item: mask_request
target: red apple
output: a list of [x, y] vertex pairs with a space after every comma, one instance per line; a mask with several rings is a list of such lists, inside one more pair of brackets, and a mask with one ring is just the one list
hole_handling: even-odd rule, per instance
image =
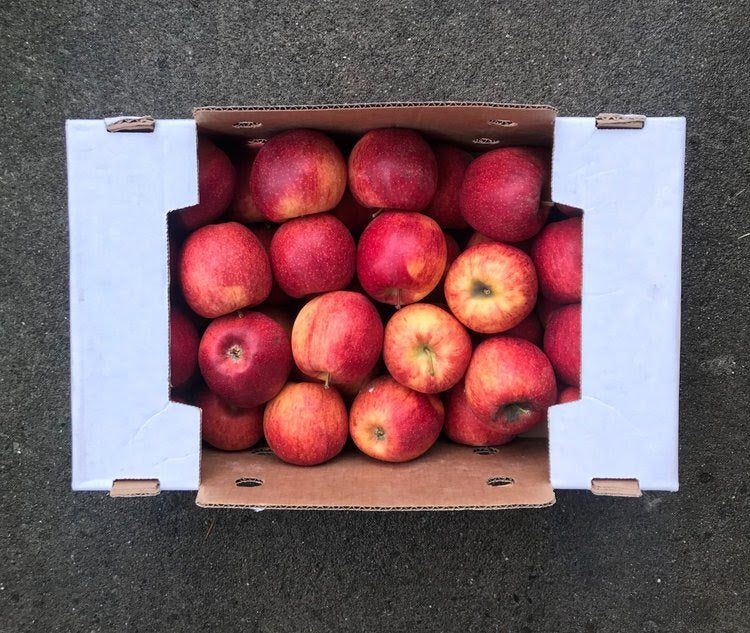
[[233, 197], [228, 210], [226, 218], [248, 224], [253, 223], [263, 222], [264, 218], [257, 207], [252, 197], [250, 183], [251, 170], [260, 147], [244, 145], [232, 159], [236, 172], [236, 179]]
[[[263, 247], [270, 261], [271, 256], [270, 252], [272, 240], [279, 226], [268, 223], [259, 223], [249, 225], [248, 227], [258, 239]], [[272, 276], [272, 281], [271, 290], [264, 303], [276, 306], [283, 306], [289, 304], [292, 298], [283, 291], [279, 285], [277, 280]]]
[[291, 297], [299, 298], [306, 295], [343, 289], [350, 283], [354, 275], [356, 258], [356, 247], [351, 234], [343, 223], [330, 214], [318, 214], [311, 216], [293, 219], [279, 227], [274, 236], [271, 244], [270, 257], [274, 277], [283, 291]]
[[500, 421], [494, 421], [477, 416], [468, 404], [466, 398], [464, 381], [462, 380], [449, 391], [445, 398], [445, 420], [444, 431], [447, 437], [457, 443], [473, 446], [495, 446], [507, 443], [516, 436], [512, 433], [508, 433]]
[[204, 441], [217, 449], [229, 451], [235, 451], [248, 449], [258, 442], [262, 436], [263, 408], [259, 406], [248, 408], [241, 408], [228, 403], [209, 390], [204, 388], [197, 396], [196, 405], [202, 409], [201, 424], [201, 434]]
[[383, 351], [384, 360], [390, 374], [401, 384], [421, 393], [437, 393], [449, 389], [461, 379], [469, 362], [472, 351], [471, 341], [464, 327], [449, 313], [434, 305], [419, 302], [405, 307], [393, 314], [385, 329]]
[[438, 144], [433, 146], [433, 150], [437, 163], [438, 172], [437, 189], [432, 199], [424, 211], [425, 215], [434, 218], [443, 229], [463, 229], [469, 227], [461, 214], [459, 204], [459, 193], [467, 167], [474, 158], [467, 152], [449, 144]]
[[257, 305], [268, 297], [271, 287], [271, 267], [265, 251], [256, 236], [247, 228], [235, 221], [205, 226], [192, 233], [185, 242], [180, 257], [180, 279], [184, 297], [192, 310], [203, 317], [214, 318], [242, 308]]
[[256, 311], [261, 313], [269, 317], [281, 326], [285, 332], [291, 344], [291, 336], [294, 320], [293, 315], [282, 307], [273, 305], [268, 305], [264, 303], [256, 308]]
[[349, 155], [349, 187], [356, 200], [365, 207], [388, 208], [410, 211], [418, 211], [424, 209], [435, 194], [438, 176], [437, 163], [433, 151], [420, 134], [413, 130], [398, 128], [385, 128], [368, 131], [356, 144]]
[[519, 147], [505, 147], [488, 152], [477, 158], [467, 167], [459, 198], [462, 215], [473, 228], [491, 239], [504, 242], [516, 242], [528, 239], [537, 233], [545, 223], [549, 212], [549, 206], [541, 204], [541, 193], [548, 173], [546, 164], [539, 151], [533, 148]]
[[503, 332], [504, 335], [524, 339], [541, 348], [543, 344], [544, 331], [537, 315], [532, 311], [526, 318], [517, 325]]
[[278, 395], [266, 405], [263, 421], [263, 430], [270, 448], [282, 461], [301, 466], [312, 466], [328, 461], [341, 452], [348, 438], [348, 419], [346, 407], [341, 397], [335, 388], [326, 388], [319, 383], [287, 383]]
[[443, 274], [437, 285], [422, 301], [428, 303], [445, 303], [444, 284], [450, 266], [461, 253], [461, 249], [458, 243], [453, 236], [446, 232], [443, 233], [446, 241], [446, 263]]
[[198, 139], [198, 204], [178, 210], [174, 214], [176, 223], [180, 228], [190, 231], [214, 221], [222, 215], [231, 201], [235, 184], [235, 170], [229, 157], [213, 143], [201, 135]]
[[281, 389], [290, 373], [292, 362], [289, 340], [283, 328], [271, 318], [258, 312], [239, 312], [211, 321], [200, 342], [198, 359], [201, 372], [209, 388], [221, 398], [238, 407], [254, 407], [273, 398]]
[[549, 300], [540, 293], [538, 296], [536, 307], [536, 312], [543, 327], [546, 328], [549, 318], [552, 313], [563, 305]]
[[548, 224], [535, 239], [532, 250], [532, 256], [539, 278], [540, 292], [550, 300], [563, 304], [580, 302], [582, 281], [582, 218], [571, 218]]
[[475, 230], [470, 237], [467, 243], [466, 247], [467, 249], [473, 246], [484, 243], [492, 243], [498, 241], [492, 239], [481, 233]]
[[361, 451], [373, 458], [390, 462], [405, 462], [420, 456], [432, 446], [440, 434], [444, 419], [444, 408], [439, 398], [434, 395], [421, 393], [408, 389], [387, 375], [374, 380], [356, 396], [350, 411], [349, 428], [352, 439]]
[[193, 376], [197, 367], [197, 361], [199, 337], [196, 327], [189, 317], [178, 307], [172, 305], [170, 313], [169, 331], [170, 367], [170, 385], [177, 388], [189, 381]]
[[251, 193], [254, 201], [265, 219], [275, 222], [283, 222], [292, 218], [331, 210], [341, 201], [346, 185], [347, 173], [345, 161], [339, 149], [329, 137], [317, 131], [302, 129], [296, 129], [283, 132], [271, 138], [262, 146], [255, 160], [251, 174]]
[[335, 291], [318, 296], [311, 300], [298, 313], [292, 332], [292, 350], [294, 359], [298, 367], [303, 373], [326, 383], [341, 384], [358, 383], [372, 370], [379, 358], [383, 340], [383, 326], [376, 309], [368, 299], [359, 293], [347, 291]]
[[375, 210], [359, 204], [354, 198], [348, 188], [340, 203], [334, 208], [332, 212], [346, 227], [355, 237], [360, 235], [373, 218]]
[[581, 309], [580, 304], [570, 304], [560, 308], [551, 314], [544, 336], [544, 350], [550, 360], [559, 379], [567, 385], [580, 386], [581, 344]]
[[375, 299], [398, 307], [418, 301], [426, 296], [437, 286], [444, 272], [447, 256], [446, 240], [442, 231], [435, 221], [421, 214], [396, 211], [387, 211], [379, 215], [366, 228], [359, 241], [357, 253], [357, 272], [359, 281], [366, 292]]
[[445, 296], [451, 311], [464, 325], [480, 333], [495, 333], [507, 330], [522, 322], [532, 312], [537, 296], [537, 282], [536, 273], [531, 258], [516, 247], [500, 243], [483, 243], [465, 250], [450, 267], [445, 283]]
[[557, 404], [561, 404], [578, 400], [581, 398], [580, 389], [577, 387], [568, 386], [563, 388], [560, 392], [558, 397]]
[[555, 403], [557, 394], [555, 375], [549, 360], [539, 348], [525, 340], [504, 336], [495, 336], [484, 341], [475, 349], [465, 376], [465, 386], [467, 402], [477, 416], [481, 419], [499, 424], [501, 429], [508, 434], [520, 434], [544, 419], [548, 407]]

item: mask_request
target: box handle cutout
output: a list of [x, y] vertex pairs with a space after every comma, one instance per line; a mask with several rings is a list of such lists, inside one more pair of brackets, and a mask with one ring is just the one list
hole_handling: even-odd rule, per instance
[[615, 479], [595, 478], [591, 480], [591, 492], [596, 495], [605, 496], [640, 497], [642, 495], [638, 479]]
[[247, 478], [240, 478], [235, 481], [235, 485], [238, 487], [257, 487], [263, 485], [263, 480], [256, 478], [249, 477]]
[[490, 455], [495, 454], [499, 452], [497, 448], [489, 446], [484, 446], [478, 447], [473, 448], [473, 453], [481, 455]]
[[595, 121], [596, 128], [601, 129], [642, 129], [646, 121], [646, 116], [630, 114], [626, 115], [614, 113], [601, 113], [596, 116]]
[[494, 487], [510, 485], [514, 483], [514, 479], [510, 477], [505, 477], [499, 476], [501, 477], [491, 477], [486, 480], [486, 484]]
[[105, 125], [108, 132], [135, 132], [146, 133], [153, 132], [155, 128], [155, 121], [153, 117], [149, 116], [138, 117], [122, 118]]
[[144, 479], [140, 480], [134, 479], [117, 479], [113, 481], [110, 492], [110, 497], [131, 497], [154, 496], [160, 494], [160, 483], [158, 479]]
[[509, 120], [501, 119], [490, 119], [487, 124], [491, 125], [503, 127], [514, 127], [518, 125], [517, 122]]

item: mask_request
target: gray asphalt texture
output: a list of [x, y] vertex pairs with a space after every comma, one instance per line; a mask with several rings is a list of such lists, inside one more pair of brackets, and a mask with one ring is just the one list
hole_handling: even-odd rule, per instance
[[[0, 451], [0, 631], [180, 631], [321, 632], [325, 631], [616, 632], [750, 631], [749, 422], [750, 217], [747, 43], [750, 39], [750, 6], [745, 3], [584, 2], [562, 8], [548, 2], [310, 2], [244, 3], [224, 0], [208, 3], [6, 2], [0, 8], [1, 39], [0, 248]], [[444, 99], [552, 103], [565, 115], [592, 115], [604, 110], [689, 117], [684, 231], [681, 420], [681, 492], [630, 499], [597, 498], [587, 492], [560, 492], [555, 507], [530, 511], [435, 513], [281, 512], [208, 511], [195, 507], [193, 494], [164, 494], [150, 499], [114, 500], [102, 494], [72, 494], [69, 489], [70, 445], [66, 188], [63, 128], [65, 118], [145, 113], [160, 117], [185, 117], [196, 104], [267, 104]]]

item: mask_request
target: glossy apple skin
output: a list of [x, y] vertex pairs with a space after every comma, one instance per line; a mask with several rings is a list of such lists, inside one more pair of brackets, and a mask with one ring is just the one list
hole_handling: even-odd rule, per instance
[[250, 179], [252, 168], [259, 150], [259, 146], [244, 146], [237, 151], [232, 161], [236, 171], [236, 181], [232, 199], [226, 214], [226, 219], [241, 222], [247, 224], [264, 222], [264, 217], [260, 212], [252, 197]]
[[343, 289], [348, 286], [354, 276], [356, 259], [356, 247], [353, 237], [344, 224], [331, 214], [317, 214], [291, 220], [278, 228], [271, 243], [270, 258], [274, 277], [283, 291], [291, 297], [299, 298], [307, 295]]
[[505, 444], [514, 438], [515, 434], [507, 432], [500, 421], [495, 421], [477, 416], [468, 404], [466, 398], [464, 381], [462, 380], [445, 395], [445, 419], [444, 432], [449, 439], [457, 443], [472, 446], [495, 446]]
[[526, 318], [517, 325], [503, 332], [504, 335], [524, 339], [532, 343], [541, 349], [543, 342], [544, 330], [537, 315], [532, 311]]
[[436, 191], [432, 199], [423, 212], [434, 219], [444, 229], [464, 229], [469, 226], [461, 214], [459, 203], [459, 194], [466, 170], [473, 158], [469, 153], [457, 147], [447, 144], [435, 144], [433, 150], [437, 162], [438, 174]]
[[437, 187], [438, 169], [434, 153], [428, 144], [417, 131], [400, 128], [383, 128], [369, 131], [357, 142], [350, 154], [348, 162], [349, 174], [349, 187], [355, 199], [363, 206], [379, 209], [388, 208], [410, 211], [420, 211], [426, 207], [434, 195]]
[[209, 390], [204, 388], [197, 396], [195, 404], [202, 409], [201, 422], [201, 431], [202, 439], [215, 448], [227, 451], [235, 451], [248, 449], [257, 443], [262, 436], [263, 407], [259, 406], [248, 408], [237, 407], [228, 403]]
[[182, 309], [173, 305], [170, 312], [170, 337], [169, 341], [170, 357], [170, 384], [173, 388], [182, 386], [193, 377], [197, 368], [197, 362], [199, 338], [197, 329], [191, 319]]
[[578, 387], [568, 386], [563, 388], [560, 392], [558, 397], [557, 404], [559, 404], [576, 401], [581, 398], [580, 390]]
[[581, 304], [568, 304], [553, 312], [550, 316], [544, 336], [544, 350], [550, 360], [559, 379], [568, 386], [580, 386], [581, 356]]
[[582, 218], [571, 218], [548, 224], [535, 239], [532, 248], [532, 256], [539, 278], [540, 292], [551, 301], [564, 304], [580, 302], [582, 285]]
[[454, 262], [449, 269], [444, 286], [446, 300], [453, 314], [467, 327], [481, 333], [496, 333], [505, 331], [521, 323], [533, 310], [537, 297], [537, 281], [536, 272], [529, 256], [513, 246], [499, 243], [483, 243], [465, 250]]
[[232, 198], [236, 179], [235, 168], [227, 155], [206, 137], [198, 136], [198, 204], [174, 212], [174, 221], [181, 230], [191, 231], [217, 220], [227, 208]]
[[438, 303], [445, 304], [444, 284], [449, 268], [462, 251], [458, 243], [451, 234], [444, 232], [444, 236], [446, 241], [446, 263], [442, 277], [436, 286], [422, 301], [428, 303]]
[[554, 302], [553, 302], [546, 298], [540, 293], [538, 296], [535, 311], [541, 323], [543, 328], [546, 328], [551, 314], [564, 305]]
[[297, 367], [306, 375], [331, 384], [352, 384], [363, 380], [377, 363], [382, 349], [383, 327], [379, 314], [371, 302], [360, 293], [348, 291], [334, 291], [316, 297], [303, 306], [295, 319], [292, 335], [292, 352]]
[[525, 240], [537, 234], [545, 223], [549, 213], [549, 206], [540, 204], [542, 190], [548, 175], [548, 166], [538, 149], [523, 147], [505, 147], [490, 151], [478, 157], [467, 168], [459, 197], [461, 213], [470, 226], [491, 239], [503, 242], [517, 242]]
[[383, 351], [384, 361], [392, 377], [403, 385], [421, 393], [438, 393], [449, 389], [462, 378], [470, 359], [472, 351], [471, 341], [464, 327], [449, 313], [434, 305], [418, 302], [405, 307], [393, 314], [385, 328]]
[[444, 234], [435, 221], [419, 213], [388, 211], [382, 213], [369, 224], [360, 238], [357, 250], [357, 276], [362, 287], [371, 297], [380, 302], [398, 306], [416, 302], [425, 297], [438, 285], [444, 272], [447, 258], [447, 247]]
[[344, 224], [354, 237], [359, 237], [366, 227], [372, 220], [377, 210], [359, 204], [347, 188], [340, 203], [333, 209], [331, 213]]
[[376, 379], [358, 393], [351, 407], [349, 423], [350, 435], [359, 449], [371, 457], [386, 462], [405, 462], [416, 458], [423, 454], [434, 444], [442, 429], [444, 418], [444, 406], [436, 395], [421, 393], [408, 389], [389, 376], [384, 376]]
[[268, 297], [271, 289], [271, 269], [269, 260], [263, 247], [254, 234], [247, 227], [235, 222], [208, 225], [197, 230], [188, 237], [181, 251], [179, 265], [181, 286], [184, 297], [190, 308], [200, 316], [212, 318], [227, 314], [239, 309], [260, 304]]
[[348, 416], [345, 404], [336, 389], [332, 387], [326, 388], [318, 383], [301, 382], [303, 383], [287, 383], [275, 398], [266, 405], [263, 421], [264, 434], [271, 450], [283, 461], [300, 466], [314, 466], [328, 461], [340, 453], [346, 442], [348, 435]]
[[[250, 224], [248, 227], [258, 239], [265, 251], [270, 263], [271, 259], [270, 251], [273, 238], [279, 226], [271, 223], [264, 222], [262, 223]], [[271, 290], [268, 296], [263, 303], [276, 306], [287, 306], [293, 299], [282, 290], [278, 282], [272, 274], [272, 281]]]
[[549, 360], [539, 348], [525, 340], [504, 336], [494, 336], [480, 343], [474, 351], [465, 376], [465, 389], [467, 402], [477, 416], [481, 419], [499, 424], [500, 428], [509, 434], [518, 434], [528, 430], [545, 418], [548, 407], [556, 402], [557, 390], [554, 372]]
[[258, 152], [251, 174], [251, 192], [253, 201], [266, 220], [280, 223], [292, 218], [332, 210], [341, 200], [346, 186], [347, 174], [346, 163], [339, 149], [331, 139], [318, 131], [303, 129], [296, 129], [279, 133], [267, 141]]
[[289, 340], [282, 326], [269, 317], [258, 312], [239, 312], [213, 320], [207, 328], [200, 342], [198, 358], [200, 370], [208, 386], [217, 396], [238, 407], [250, 408], [268, 401], [278, 393], [288, 378], [292, 364], [292, 360]]

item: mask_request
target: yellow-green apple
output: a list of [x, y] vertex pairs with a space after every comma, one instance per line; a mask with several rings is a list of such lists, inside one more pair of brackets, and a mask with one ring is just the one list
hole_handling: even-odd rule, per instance
[[250, 183], [251, 170], [260, 147], [245, 145], [238, 150], [232, 161], [236, 171], [236, 181], [233, 196], [225, 219], [247, 223], [254, 223], [263, 222], [264, 218], [257, 207], [252, 197]]
[[340, 201], [345, 191], [347, 175], [346, 163], [339, 149], [329, 137], [315, 130], [296, 129], [280, 133], [268, 140], [258, 152], [251, 173], [251, 197], [264, 218], [273, 222], [283, 222], [292, 218], [332, 210]]
[[424, 302], [435, 303], [445, 303], [444, 284], [450, 266], [461, 253], [461, 249], [455, 238], [450, 234], [444, 231], [444, 235], [446, 243], [446, 263], [443, 274], [437, 285], [423, 300]]
[[207, 386], [220, 397], [234, 405], [247, 408], [256, 406], [273, 398], [285, 383], [291, 370], [292, 360], [289, 340], [282, 326], [271, 318], [258, 312], [242, 311], [213, 320], [209, 325], [200, 341], [198, 359], [200, 369]]
[[565, 220], [548, 224], [534, 240], [531, 254], [538, 274], [540, 293], [552, 301], [563, 304], [580, 302], [582, 281], [582, 218], [570, 218]]
[[564, 304], [557, 303], [550, 300], [540, 293], [538, 296], [537, 302], [535, 310], [537, 315], [538, 316], [543, 328], [546, 328], [550, 315]]
[[191, 234], [187, 239], [181, 251], [179, 264], [181, 285], [185, 300], [193, 311], [206, 318], [214, 318], [242, 308], [257, 305], [264, 301], [270, 293], [272, 280], [270, 262], [263, 247], [255, 235], [247, 228], [236, 221], [204, 226]]
[[238, 407], [225, 401], [205, 387], [197, 396], [195, 404], [202, 409], [201, 422], [201, 434], [204, 441], [215, 448], [228, 451], [235, 451], [248, 449], [257, 443], [262, 436], [263, 406], [258, 406], [247, 408]]
[[445, 419], [444, 432], [448, 438], [457, 443], [473, 446], [495, 446], [507, 443], [515, 437], [515, 433], [508, 433], [500, 420], [493, 421], [489, 419], [479, 417], [468, 404], [466, 398], [464, 381], [462, 380], [445, 395]]
[[341, 397], [335, 388], [326, 388], [318, 383], [301, 382], [303, 383], [287, 383], [275, 398], [266, 405], [263, 420], [263, 431], [270, 448], [282, 461], [301, 466], [312, 466], [328, 461], [341, 452], [348, 438], [348, 419], [346, 407]]
[[307, 295], [343, 289], [351, 282], [355, 272], [356, 248], [352, 235], [342, 222], [332, 215], [326, 213], [292, 219], [278, 228], [271, 243], [270, 258], [274, 277], [283, 291], [291, 297], [299, 298]]
[[349, 428], [350, 434], [357, 447], [366, 454], [376, 459], [389, 462], [404, 462], [417, 458], [428, 450], [439, 436], [444, 420], [444, 407], [438, 396], [416, 392], [402, 385], [389, 376], [383, 376], [376, 379], [358, 393], [350, 409]]
[[453, 314], [467, 327], [481, 333], [498, 333], [509, 329], [522, 322], [533, 310], [537, 297], [537, 277], [532, 261], [524, 252], [510, 245], [495, 242], [476, 245], [464, 251], [450, 267], [444, 285], [446, 300]]
[[386, 366], [392, 377], [403, 385], [421, 393], [437, 393], [449, 389], [461, 379], [471, 358], [472, 348], [469, 336], [465, 329], [451, 314], [432, 304], [416, 303], [405, 307], [396, 312], [387, 323], [384, 334], [383, 355]]
[[447, 248], [444, 233], [433, 219], [418, 213], [395, 211], [386, 211], [377, 216], [367, 227], [360, 238], [357, 251], [357, 274], [360, 283], [367, 294], [378, 301], [399, 307], [419, 300], [427, 296], [438, 284], [444, 272], [447, 256]]
[[[270, 262], [271, 258], [270, 251], [273, 238], [279, 225], [272, 224], [263, 222], [249, 225], [248, 227], [258, 239], [263, 247]], [[284, 292], [279, 285], [277, 280], [272, 276], [272, 281], [271, 290], [267, 298], [265, 299], [264, 304], [280, 306], [287, 305], [292, 301], [291, 297]]]
[[295, 320], [292, 332], [292, 354], [297, 367], [306, 375], [323, 381], [326, 385], [356, 383], [365, 378], [375, 365], [380, 355], [383, 339], [383, 327], [379, 314], [371, 302], [362, 294], [349, 291], [334, 291], [314, 298], [302, 307]]
[[358, 237], [373, 218], [374, 214], [376, 210], [359, 204], [354, 198], [348, 188], [347, 188], [342, 199], [338, 205], [333, 209], [332, 213], [343, 223], [353, 236]]
[[544, 335], [544, 350], [550, 360], [559, 379], [567, 385], [580, 386], [581, 342], [581, 309], [580, 304], [568, 304], [554, 311], [550, 316]]
[[424, 214], [435, 219], [440, 226], [445, 229], [464, 229], [469, 226], [461, 214], [459, 204], [459, 193], [467, 167], [473, 158], [469, 153], [457, 147], [447, 144], [437, 144], [432, 147], [437, 163], [438, 175], [436, 191], [431, 201], [424, 210]]
[[532, 311], [525, 319], [515, 326], [503, 332], [504, 335], [524, 339], [541, 348], [543, 344], [544, 331], [538, 316]]
[[406, 211], [418, 211], [425, 208], [436, 192], [438, 172], [435, 156], [429, 145], [417, 131], [400, 128], [382, 128], [369, 131], [358, 141], [350, 153], [348, 162], [350, 190], [357, 201], [365, 207], [398, 209]]
[[561, 404], [578, 400], [581, 398], [580, 391], [578, 387], [568, 386], [561, 389], [557, 400], [557, 404]]
[[491, 239], [504, 242], [516, 242], [525, 240], [537, 234], [546, 221], [550, 206], [541, 203], [542, 189], [547, 179], [548, 169], [544, 158], [538, 149], [523, 147], [505, 147], [487, 152], [474, 160], [467, 168], [459, 197], [461, 213], [470, 226]]
[[524, 339], [502, 336], [494, 336], [480, 343], [474, 351], [465, 376], [465, 391], [468, 404], [479, 418], [499, 425], [500, 429], [509, 434], [519, 434], [529, 429], [545, 418], [547, 408], [556, 402], [557, 390], [554, 372], [549, 360], [539, 348]]
[[232, 198], [236, 178], [234, 166], [227, 155], [206, 137], [200, 136], [198, 140], [197, 156], [198, 160], [198, 204], [181, 209], [172, 214], [175, 222], [181, 229], [190, 231], [207, 224], [215, 221], [224, 213]]
[[178, 387], [188, 382], [193, 376], [197, 367], [197, 361], [199, 338], [197, 329], [192, 321], [183, 310], [173, 305], [170, 312], [169, 332], [170, 368], [170, 386]]

